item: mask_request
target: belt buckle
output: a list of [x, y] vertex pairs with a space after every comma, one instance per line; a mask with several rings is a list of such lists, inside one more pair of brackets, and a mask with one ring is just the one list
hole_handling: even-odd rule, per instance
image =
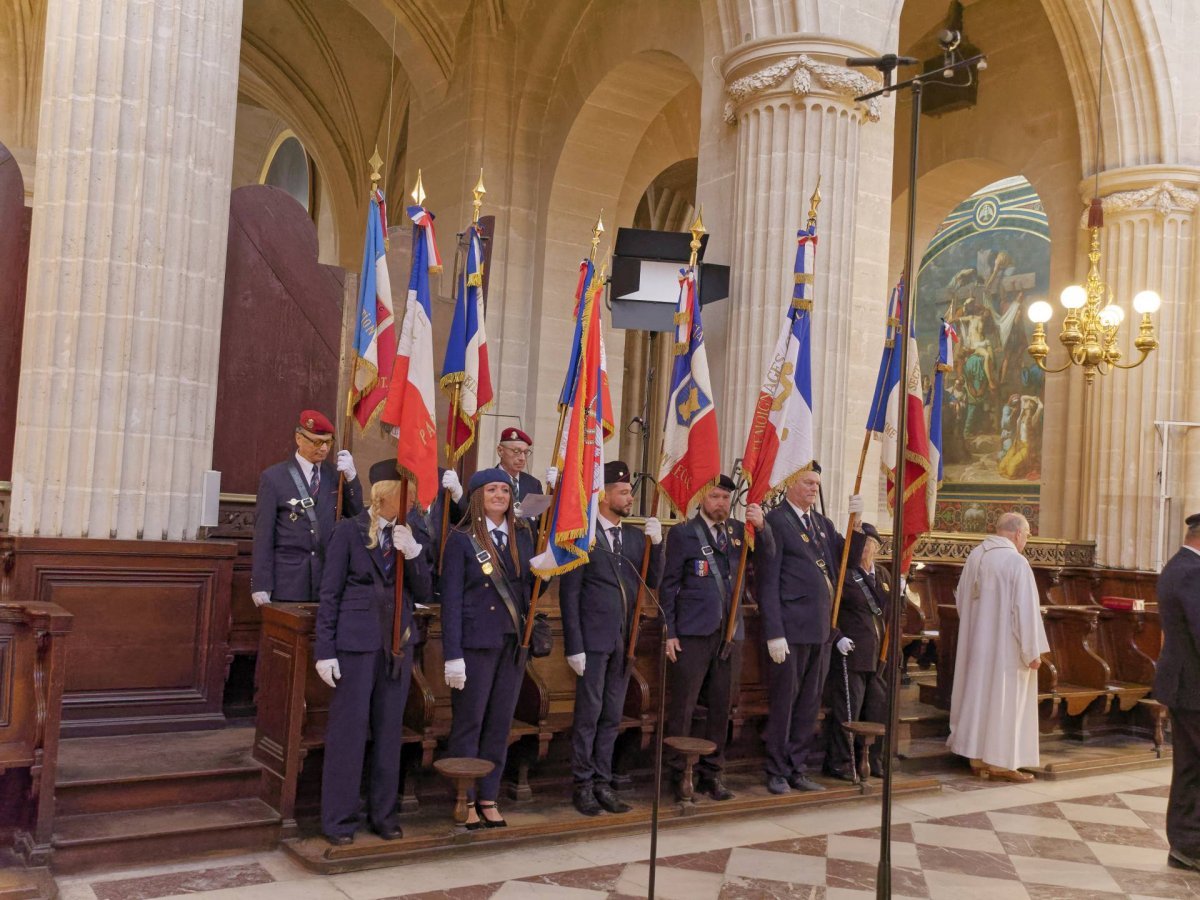
[[315, 500], [311, 497], [304, 497], [300, 502], [301, 508], [307, 510], [315, 506]]
[[702, 553], [710, 562], [715, 557], [715, 553], [711, 546], [705, 545], [701, 548]]

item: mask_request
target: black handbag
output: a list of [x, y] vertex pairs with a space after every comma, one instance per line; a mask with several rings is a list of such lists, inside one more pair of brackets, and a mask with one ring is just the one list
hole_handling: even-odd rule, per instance
[[534, 619], [530, 642], [530, 655], [535, 658], [542, 658], [550, 655], [553, 645], [553, 637], [550, 623], [545, 613], [536, 613]]

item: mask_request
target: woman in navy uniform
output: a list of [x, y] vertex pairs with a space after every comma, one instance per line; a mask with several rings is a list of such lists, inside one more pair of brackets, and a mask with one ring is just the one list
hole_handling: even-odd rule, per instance
[[452, 757], [481, 758], [495, 763], [493, 771], [479, 782], [476, 805], [468, 811], [467, 828], [505, 826], [496, 803], [507, 755], [508, 737], [525, 669], [518, 652], [534, 578], [528, 565], [534, 549], [529, 528], [518, 526], [514, 516], [511, 478], [499, 467], [477, 471], [469, 481], [468, 519], [450, 533], [446, 544], [440, 581], [446, 683], [451, 687], [452, 721], [447, 753]]
[[[427, 556], [410, 528], [395, 521], [401, 511], [402, 483], [393, 458], [371, 466], [371, 506], [353, 519], [341, 520], [330, 539], [321, 585], [314, 648], [317, 674], [334, 690], [326, 732], [322, 781], [321, 818], [323, 833], [332, 844], [349, 844], [362, 818], [361, 781], [367, 739], [371, 738], [367, 811], [371, 826], [385, 841], [402, 837], [397, 815], [404, 713], [412, 672], [413, 602], [427, 602], [431, 594], [431, 571]], [[396, 565], [404, 564], [402, 616], [402, 651], [397, 657], [391, 654]]]

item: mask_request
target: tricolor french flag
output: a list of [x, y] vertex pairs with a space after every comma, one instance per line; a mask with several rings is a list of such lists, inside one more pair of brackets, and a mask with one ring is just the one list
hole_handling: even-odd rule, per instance
[[720, 476], [718, 430], [709, 371], [703, 339], [703, 329], [694, 268], [688, 267], [680, 270], [680, 292], [675, 315], [676, 328], [675, 351], [659, 472], [659, 489], [677, 513], [686, 517], [689, 505]]
[[929, 433], [932, 467], [936, 472], [938, 488], [944, 480], [942, 415], [944, 398], [944, 385], [945, 375], [953, 371], [954, 359], [954, 345], [959, 340], [956, 330], [943, 317], [939, 334], [938, 355], [931, 393], [929, 428]]
[[435, 420], [434, 366], [433, 357], [429, 274], [442, 269], [433, 228], [433, 217], [423, 206], [410, 206], [407, 213], [414, 223], [412, 270], [405, 313], [396, 352], [387, 399], [381, 420], [392, 427], [397, 439], [397, 465], [415, 478], [418, 504], [425, 509], [432, 504], [440, 487], [437, 468], [437, 438]]
[[[391, 361], [396, 353], [393, 305], [386, 259], [386, 208], [382, 191], [376, 189], [372, 194], [369, 206], [362, 267], [360, 275], [354, 349], [356, 356], [352, 367], [351, 410], [361, 429], [367, 426], [388, 394]], [[380, 373], [380, 360], [384, 369]]]
[[440, 385], [452, 397], [447, 433], [447, 457], [452, 466], [468, 451], [474, 441], [480, 416], [492, 406], [494, 398], [488, 355], [483, 292], [483, 254], [481, 237], [477, 225], [473, 224], [467, 229], [465, 264], [458, 283], [455, 309], [443, 364]]
[[770, 494], [782, 489], [801, 472], [811, 467], [814, 456], [811, 362], [811, 286], [817, 240], [814, 224], [798, 231], [798, 244], [795, 264], [793, 297], [762, 386], [754, 412], [741, 466], [748, 486], [747, 504], [760, 503]]

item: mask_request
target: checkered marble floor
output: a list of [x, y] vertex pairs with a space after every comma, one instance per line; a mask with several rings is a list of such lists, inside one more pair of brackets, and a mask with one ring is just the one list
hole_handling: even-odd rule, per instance
[[[1159, 768], [1126, 774], [998, 787], [968, 778], [948, 779], [941, 794], [901, 798], [893, 814], [893, 896], [961, 900], [1068, 900], [1103, 897], [1200, 898], [1200, 874], [1168, 868], [1164, 826], [1170, 769]], [[151, 900], [163, 897], [201, 897], [210, 900], [380, 900], [403, 897], [407, 900], [542, 898], [645, 898], [649, 870], [645, 835], [576, 842], [489, 855], [464, 854], [451, 859], [335, 876], [317, 876], [304, 872], [277, 853], [166, 870], [151, 870], [58, 880], [64, 900]], [[660, 840], [656, 895], [667, 900], [740, 900], [744, 898], [873, 898], [878, 852], [878, 797], [802, 812], [663, 831]]]

